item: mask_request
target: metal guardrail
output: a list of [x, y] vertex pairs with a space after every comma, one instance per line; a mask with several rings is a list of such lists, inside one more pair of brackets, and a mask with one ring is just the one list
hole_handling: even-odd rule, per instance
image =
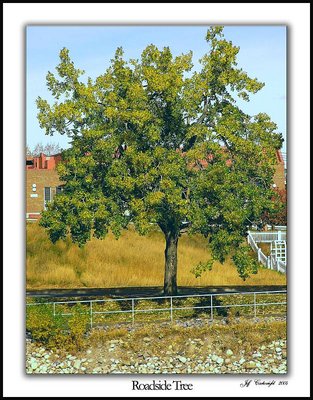
[[[84, 304], [89, 306], [89, 311], [82, 314], [88, 314], [90, 317], [90, 327], [94, 327], [94, 316], [98, 314], [117, 314], [126, 313], [131, 314], [131, 321], [134, 326], [136, 313], [159, 312], [169, 312], [170, 316], [170, 320], [173, 324], [174, 319], [173, 312], [180, 310], [196, 310], [201, 309], [208, 310], [210, 317], [209, 321], [212, 322], [214, 319], [214, 309], [228, 309], [234, 307], [252, 307], [253, 311], [253, 316], [257, 318], [257, 308], [261, 306], [287, 305], [286, 301], [257, 302], [257, 295], [287, 295], [287, 290], [280, 290], [278, 291], [239, 292], [229, 293], [201, 294], [191, 295], [171, 296], [125, 298], [98, 300], [79, 300], [55, 302], [32, 303], [26, 304], [27, 307], [45, 305], [51, 305], [54, 316], [70, 316], [74, 313], [57, 313], [56, 310], [57, 305]], [[220, 305], [218, 301], [214, 301], [217, 297], [224, 296], [237, 296], [235, 295], [246, 296], [253, 296], [253, 303], [246, 303], [242, 302], [238, 304], [224, 304]], [[94, 306], [99, 303], [120, 302], [130, 302], [130, 309], [122, 310], [100, 311], [96, 311]], [[209, 305], [193, 306], [182, 307], [174, 306], [173, 302], [178, 299], [186, 299], [189, 298], [210, 298]], [[136, 309], [136, 302], [141, 300], [151, 301], [156, 300], [169, 300], [169, 307], [158, 308]]]

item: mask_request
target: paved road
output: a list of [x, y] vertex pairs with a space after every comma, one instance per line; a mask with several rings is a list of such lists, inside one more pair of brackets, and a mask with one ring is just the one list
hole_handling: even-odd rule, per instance
[[[89, 288], [67, 289], [55, 289], [33, 290], [26, 290], [26, 297], [55, 298], [67, 298], [71, 297], [88, 298], [88, 299], [106, 296], [115, 297], [140, 297], [163, 296], [163, 287], [135, 287], [113, 288]], [[268, 286], [221, 286], [181, 287], [178, 288], [178, 295], [214, 294], [223, 293], [265, 291], [286, 290], [287, 286], [272, 285]]]

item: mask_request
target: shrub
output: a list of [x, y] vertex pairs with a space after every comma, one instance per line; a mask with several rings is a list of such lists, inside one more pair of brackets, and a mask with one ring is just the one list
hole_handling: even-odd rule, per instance
[[76, 349], [82, 349], [85, 345], [85, 335], [89, 328], [89, 317], [84, 307], [79, 304], [74, 306], [72, 312], [72, 316], [68, 320], [68, 331], [69, 347]]
[[42, 305], [31, 306], [27, 307], [26, 322], [26, 330], [30, 332], [33, 339], [47, 345], [51, 337], [55, 335], [57, 330], [61, 329], [62, 322], [61, 324], [60, 318], [55, 318], [53, 315], [53, 311], [50, 305], [40, 304]]
[[32, 339], [39, 342], [48, 348], [53, 349], [57, 349], [65, 351], [80, 350], [85, 346], [85, 335], [88, 330], [88, 324], [89, 320], [88, 316], [81, 305], [76, 305], [70, 308], [71, 315], [65, 316], [59, 314], [53, 315], [52, 305], [40, 304], [42, 305], [28, 307], [26, 317], [26, 329], [31, 335]]

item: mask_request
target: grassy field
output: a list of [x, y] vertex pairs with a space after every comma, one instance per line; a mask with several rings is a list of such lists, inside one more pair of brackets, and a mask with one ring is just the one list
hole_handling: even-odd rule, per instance
[[[50, 242], [45, 230], [36, 223], [29, 223], [27, 227], [26, 260], [26, 267], [27, 289], [52, 288], [74, 288], [93, 287], [91, 288], [146, 286], [162, 286], [164, 277], [164, 249], [165, 245], [162, 233], [156, 230], [145, 236], [140, 236], [131, 229], [123, 233], [118, 241], [110, 233], [103, 241], [93, 238], [83, 249], [73, 244], [68, 238], [66, 242], [59, 241], [54, 245]], [[178, 286], [194, 286], [245, 285], [286, 285], [286, 276], [277, 272], [261, 268], [257, 274], [253, 275], [244, 282], [238, 275], [236, 268], [229, 258], [224, 264], [216, 263], [211, 271], [204, 272], [202, 276], [197, 278], [191, 273], [191, 269], [201, 261], [206, 261], [211, 257], [206, 245], [206, 239], [198, 235], [190, 236], [186, 234], [180, 238], [178, 248]]]

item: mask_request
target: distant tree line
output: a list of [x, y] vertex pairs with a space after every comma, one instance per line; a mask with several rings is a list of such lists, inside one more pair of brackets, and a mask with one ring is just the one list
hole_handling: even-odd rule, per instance
[[43, 153], [48, 156], [53, 155], [60, 153], [63, 149], [56, 143], [49, 143], [45, 145], [41, 144], [43, 143], [38, 143], [32, 150], [27, 144], [26, 147], [26, 156], [30, 156], [37, 157], [42, 153]]

